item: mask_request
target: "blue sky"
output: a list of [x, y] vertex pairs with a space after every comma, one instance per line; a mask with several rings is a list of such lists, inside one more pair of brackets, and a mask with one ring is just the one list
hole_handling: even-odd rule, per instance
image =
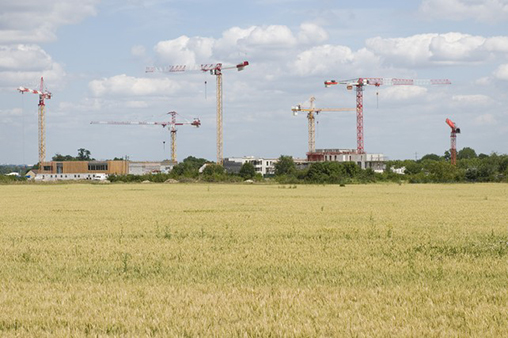
[[[145, 74], [145, 66], [158, 65], [216, 63], [234, 64], [247, 60], [251, 63], [243, 72], [224, 71], [224, 156], [246, 156], [277, 157], [284, 154], [302, 158], [307, 150], [307, 122], [304, 115], [292, 116], [291, 105], [308, 104], [309, 96], [315, 96], [317, 107], [355, 107], [355, 96], [343, 87], [324, 88], [323, 80], [361, 77], [448, 78], [454, 84], [440, 87], [419, 86], [366, 88], [364, 104], [365, 150], [370, 153], [383, 153], [391, 159], [415, 158], [428, 153], [442, 154], [449, 146], [449, 128], [444, 121], [449, 117], [463, 129], [457, 140], [458, 149], [467, 146], [484, 153], [507, 153], [508, 121], [508, 0], [332, 1], [159, 1], [46, 0], [43, 7], [39, 2], [6, 0], [0, 18], [0, 163], [35, 163], [37, 159], [37, 96], [32, 94], [18, 94], [17, 86], [37, 87], [40, 77], [44, 76], [47, 88], [54, 95], [47, 103], [47, 159], [57, 153], [76, 155], [78, 148], [88, 148], [96, 159], [105, 159], [127, 155], [134, 160], [160, 160], [169, 157], [169, 132], [161, 127], [90, 125], [93, 120], [126, 121], [165, 121], [167, 112], [177, 110], [182, 121], [200, 117], [202, 128], [180, 127], [177, 138], [179, 160], [191, 155], [215, 160], [215, 79], [211, 75], [190, 72], [181, 74]], [[356, 148], [356, 114], [331, 112], [318, 115], [316, 148]]]

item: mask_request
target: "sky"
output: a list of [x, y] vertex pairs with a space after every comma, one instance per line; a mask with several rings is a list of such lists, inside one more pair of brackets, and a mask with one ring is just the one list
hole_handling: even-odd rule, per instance
[[[79, 148], [89, 149], [94, 158], [101, 160], [127, 156], [134, 161], [159, 161], [170, 157], [170, 132], [159, 126], [91, 125], [90, 121], [169, 121], [168, 111], [177, 111], [180, 123], [200, 118], [202, 127], [180, 126], [177, 133], [177, 157], [180, 161], [189, 156], [216, 160], [216, 76], [192, 70], [181, 73], [145, 73], [146, 66], [196, 65], [220, 62], [227, 66], [249, 61], [244, 71], [223, 70], [224, 157], [250, 156], [276, 158], [283, 154], [304, 159], [308, 146], [306, 114], [293, 115], [290, 107], [300, 104], [308, 106], [310, 97], [314, 95], [317, 108], [355, 108], [355, 93], [341, 85], [325, 88], [324, 81], [369, 77], [426, 79], [449, 79], [453, 84], [440, 86], [396, 86], [366, 87], [364, 94], [364, 114], [365, 152], [384, 154], [389, 159], [414, 159], [430, 153], [442, 155], [450, 146], [450, 129], [444, 119], [452, 119], [463, 131], [457, 138], [457, 148], [471, 147], [478, 153], [508, 153], [508, 0], [366, 0], [361, 2], [336, 0], [254, 0], [250, 1], [170, 0], [46, 0], [43, 6], [36, 0], [3, 0], [0, 21], [0, 164], [35, 164], [38, 160], [37, 95], [17, 92], [19, 86], [38, 89], [41, 76], [53, 97], [46, 101], [46, 160], [57, 154], [76, 156]], [[356, 116], [353, 112], [323, 112], [317, 116], [316, 148], [356, 149]]]

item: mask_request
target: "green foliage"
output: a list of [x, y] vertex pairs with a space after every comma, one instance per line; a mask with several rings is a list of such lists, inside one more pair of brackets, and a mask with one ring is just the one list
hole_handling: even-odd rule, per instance
[[204, 181], [211, 182], [217, 182], [226, 181], [227, 175], [223, 166], [216, 164], [209, 164], [204, 168], [202, 177]]
[[371, 168], [369, 172], [362, 171], [357, 164], [353, 162], [333, 162], [318, 162], [312, 163], [308, 169], [304, 178], [308, 183], [317, 183], [322, 184], [326, 183], [339, 184], [352, 181], [356, 179], [363, 182], [366, 181], [371, 181], [375, 180], [374, 172]]
[[420, 161], [423, 161], [421, 162], [428, 160], [438, 161], [442, 160], [442, 157], [438, 156], [440, 155], [432, 154], [427, 154], [422, 157]]
[[239, 175], [244, 179], [252, 179], [256, 175], [256, 171], [254, 165], [250, 162], [245, 162], [242, 166], [239, 172]]
[[477, 154], [476, 154], [475, 150], [469, 147], [464, 147], [462, 150], [458, 151], [457, 155], [457, 159], [468, 159], [477, 158]]
[[281, 155], [278, 160], [274, 165], [275, 169], [275, 175], [278, 176], [283, 176], [281, 175], [290, 176], [294, 176], [296, 173], [296, 166], [292, 157], [293, 156], [289, 156]]
[[186, 178], [197, 178], [199, 175], [199, 168], [209, 161], [205, 159], [201, 158], [197, 158], [190, 155], [181, 162], [174, 166], [171, 172], [172, 177], [175, 178], [185, 177]]
[[457, 181], [457, 168], [449, 162], [428, 160], [423, 163], [423, 168], [428, 172], [429, 178], [432, 182], [452, 182]]
[[25, 165], [0, 165], [0, 175], [5, 174], [7, 174], [12, 172], [16, 172], [20, 173], [22, 176], [31, 169], [29, 167]]
[[412, 161], [406, 161], [409, 163], [406, 163], [405, 168], [405, 174], [408, 175], [415, 175], [421, 172], [423, 168], [422, 164], [418, 162]]
[[391, 161], [390, 164], [400, 167], [405, 167], [405, 175], [402, 177], [412, 183], [453, 182], [500, 182], [506, 180], [508, 165], [508, 155], [500, 155], [493, 153], [490, 155], [481, 154], [477, 156], [475, 150], [469, 147], [465, 147], [457, 153], [457, 166], [452, 166], [449, 159], [449, 152], [445, 152], [445, 157], [437, 159], [434, 154], [425, 155], [420, 161], [404, 160], [406, 161]]
[[61, 162], [64, 161], [94, 161], [95, 159], [90, 157], [91, 153], [88, 149], [83, 148], [79, 148], [78, 151], [78, 156], [74, 157], [70, 155], [62, 155], [58, 153], [53, 156], [51, 160]]

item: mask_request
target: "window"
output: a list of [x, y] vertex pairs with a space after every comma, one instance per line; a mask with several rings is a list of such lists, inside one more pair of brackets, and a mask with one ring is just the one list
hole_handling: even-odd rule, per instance
[[107, 171], [108, 169], [108, 164], [105, 162], [98, 162], [94, 163], [88, 163], [88, 170], [91, 171]]
[[43, 170], [46, 171], [51, 171], [52, 169], [52, 167], [50, 166], [43, 166]]

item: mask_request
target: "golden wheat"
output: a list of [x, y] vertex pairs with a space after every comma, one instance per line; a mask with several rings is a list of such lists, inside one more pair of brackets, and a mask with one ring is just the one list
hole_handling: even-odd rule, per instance
[[161, 184], [78, 184], [30, 185], [0, 185], [0, 335], [5, 336], [319, 336], [504, 336], [508, 330], [508, 291], [506, 284], [508, 273], [508, 186], [501, 184], [451, 185], [381, 185], [320, 186]]

